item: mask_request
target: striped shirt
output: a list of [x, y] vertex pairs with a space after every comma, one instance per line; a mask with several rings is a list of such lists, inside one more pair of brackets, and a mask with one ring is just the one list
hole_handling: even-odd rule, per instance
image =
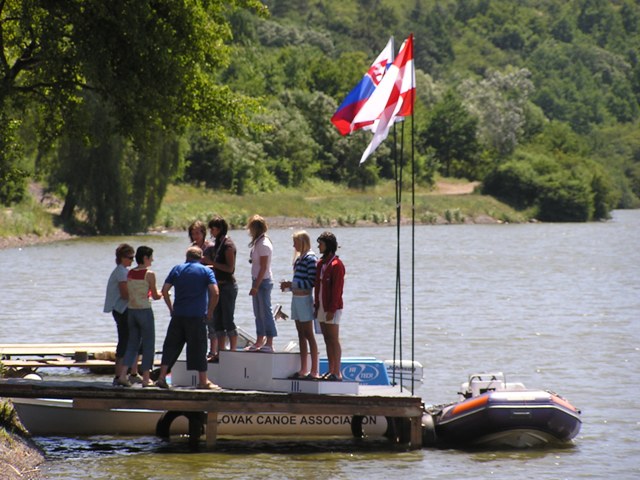
[[299, 256], [294, 263], [294, 272], [292, 284], [292, 289], [305, 290], [309, 290], [314, 287], [316, 274], [317, 257], [313, 251], [309, 250], [306, 254]]

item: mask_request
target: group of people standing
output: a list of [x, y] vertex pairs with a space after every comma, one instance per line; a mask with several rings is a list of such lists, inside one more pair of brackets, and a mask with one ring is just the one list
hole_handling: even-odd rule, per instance
[[[108, 280], [104, 311], [113, 315], [118, 331], [114, 385], [127, 387], [140, 382], [143, 387], [156, 386], [168, 389], [166, 377], [186, 344], [187, 348], [187, 369], [199, 371], [198, 388], [219, 389], [206, 376], [208, 362], [217, 362], [220, 349], [237, 350], [238, 334], [234, 319], [238, 287], [235, 275], [237, 247], [228, 235], [228, 223], [217, 215], [208, 224], [212, 242], [208, 242], [205, 224], [199, 220], [190, 225], [188, 232], [191, 244], [187, 250], [185, 262], [172, 268], [161, 289], [157, 290], [155, 273], [150, 268], [153, 261], [153, 249], [142, 245], [135, 250], [128, 243], [116, 247], [116, 266]], [[281, 282], [281, 290], [292, 292], [291, 317], [295, 320], [300, 344], [301, 366], [292, 378], [319, 379], [318, 351], [313, 325], [318, 322], [326, 344], [329, 369], [323, 379], [341, 381], [339, 329], [345, 268], [336, 254], [338, 246], [334, 235], [328, 231], [318, 237], [318, 245], [321, 256], [320, 260], [312, 250], [309, 235], [304, 230], [293, 234], [294, 259], [292, 280]], [[254, 214], [248, 224], [252, 284], [249, 293], [252, 299], [256, 330], [256, 342], [244, 348], [248, 351], [274, 352], [273, 341], [277, 333], [271, 302], [273, 283], [271, 268], [273, 245], [267, 234], [268, 227], [263, 217]], [[159, 379], [154, 383], [150, 376], [155, 354], [155, 324], [150, 301], [164, 298], [171, 316], [163, 346]], [[132, 267], [134, 258], [138, 266]]]

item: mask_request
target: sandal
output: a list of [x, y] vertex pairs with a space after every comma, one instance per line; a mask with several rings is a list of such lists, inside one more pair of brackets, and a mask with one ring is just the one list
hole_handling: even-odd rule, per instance
[[114, 380], [114, 386], [130, 387], [132, 386], [130, 382], [127, 379], [123, 380], [121, 378], [117, 377]]
[[210, 381], [209, 381], [205, 384], [198, 384], [196, 388], [198, 389], [202, 389], [216, 391], [221, 391], [222, 389], [221, 387], [217, 385]]
[[207, 357], [207, 362], [210, 363], [218, 363], [219, 361], [219, 356], [218, 354], [210, 353]]
[[315, 376], [310, 373], [303, 377], [308, 380], [316, 381], [321, 380], [321, 377], [319, 376]]
[[161, 379], [159, 378], [156, 382], [156, 386], [162, 389], [169, 389], [170, 387], [167, 382], [166, 379]]
[[287, 377], [289, 379], [295, 380], [296, 379], [305, 379], [306, 377], [305, 375], [301, 375], [299, 372], [295, 372], [295, 373]]

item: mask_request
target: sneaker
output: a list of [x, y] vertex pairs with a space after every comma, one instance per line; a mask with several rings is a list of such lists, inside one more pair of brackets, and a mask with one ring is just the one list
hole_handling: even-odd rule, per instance
[[130, 374], [128, 378], [130, 383], [133, 384], [142, 384], [143, 382], [142, 376], [140, 374], [136, 373], [137, 374]]
[[160, 388], [163, 389], [168, 389], [170, 388], [167, 382], [166, 383], [166, 379], [159, 378], [156, 382], [155, 385]]

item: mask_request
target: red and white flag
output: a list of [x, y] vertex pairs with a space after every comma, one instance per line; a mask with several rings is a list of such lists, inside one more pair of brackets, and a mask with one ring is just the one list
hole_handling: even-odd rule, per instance
[[353, 123], [363, 123], [373, 121], [374, 123], [371, 129], [374, 133], [373, 138], [361, 157], [360, 165], [366, 160], [386, 138], [393, 123], [402, 117], [412, 115], [415, 95], [415, 75], [413, 49], [413, 35], [412, 33], [402, 45], [396, 58], [369, 99], [354, 118]]

